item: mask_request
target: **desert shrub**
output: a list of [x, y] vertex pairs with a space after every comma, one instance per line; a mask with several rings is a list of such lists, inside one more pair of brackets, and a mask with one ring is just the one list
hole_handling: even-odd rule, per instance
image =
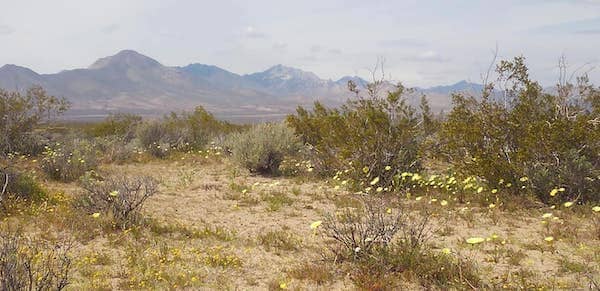
[[55, 143], [46, 147], [41, 160], [41, 167], [46, 174], [51, 178], [55, 180], [67, 182], [73, 181], [79, 178], [86, 172], [95, 169], [97, 166], [96, 152], [94, 144], [86, 140], [78, 139], [74, 139], [63, 143]]
[[297, 108], [297, 114], [288, 116], [287, 120], [291, 126], [309, 147], [311, 151], [309, 157], [316, 172], [325, 175], [332, 175], [336, 172], [342, 170], [348, 175], [354, 186], [362, 185], [379, 176], [379, 185], [385, 187], [391, 185], [394, 175], [405, 171], [412, 172], [418, 171], [421, 166], [421, 160], [419, 156], [419, 148], [422, 140], [419, 127], [419, 117], [414, 108], [406, 104], [404, 97], [410, 90], [399, 84], [383, 98], [375, 94], [375, 90], [369, 90], [369, 96], [364, 98], [351, 82], [349, 88], [357, 94], [357, 98], [350, 100], [340, 109], [329, 109], [316, 102], [312, 113], [301, 107]]
[[451, 254], [447, 254], [427, 248], [415, 250], [407, 246], [400, 241], [385, 248], [378, 247], [373, 250], [370, 256], [361, 257], [350, 266], [350, 278], [359, 288], [367, 290], [392, 290], [403, 289], [401, 285], [405, 280], [414, 281], [426, 289], [458, 290], [473, 289], [484, 287], [474, 265], [469, 261], [457, 257]]
[[85, 192], [79, 201], [78, 206], [92, 213], [101, 213], [111, 218], [116, 226], [120, 228], [125, 229], [140, 222], [142, 208], [147, 199], [154, 195], [158, 192], [158, 184], [156, 180], [150, 177], [146, 176], [127, 177], [123, 176], [112, 176], [100, 181], [88, 175], [82, 179], [82, 186]]
[[[563, 86], [559, 86], [559, 94], [546, 93], [538, 83], [530, 80], [523, 58], [518, 57], [511, 62], [503, 61], [498, 67], [499, 79], [506, 87], [501, 98], [492, 95], [493, 85], [489, 85], [480, 100], [459, 95], [453, 96], [454, 107], [443, 124], [441, 134], [443, 145], [442, 155], [460, 174], [481, 177], [493, 188], [500, 182], [526, 186], [526, 192], [520, 187], [515, 187], [505, 192], [534, 194], [545, 202], [573, 200], [592, 201], [600, 200], [597, 190], [600, 186], [600, 131], [598, 127], [598, 109], [590, 101], [600, 95], [600, 91], [587, 84], [585, 78], [580, 79], [579, 90], [576, 96], [570, 96]], [[549, 193], [557, 187], [564, 187], [565, 191], [553, 198]]]
[[387, 208], [383, 199], [372, 197], [365, 197], [360, 201], [361, 209], [346, 209], [333, 215], [327, 215], [324, 220], [322, 230], [325, 236], [334, 240], [338, 244], [331, 250], [341, 259], [357, 258], [371, 255], [376, 248], [387, 248], [398, 234], [407, 246], [416, 250], [424, 247], [430, 235], [428, 229], [429, 215], [414, 217], [401, 209], [397, 209], [392, 212], [390, 208]]
[[27, 174], [21, 173], [15, 170], [9, 169], [0, 170], [0, 206], [4, 202], [4, 198], [12, 198], [38, 201], [47, 197], [46, 192], [41, 185], [39, 185], [33, 177]]
[[419, 106], [420, 118], [420, 124], [419, 128], [422, 139], [420, 146], [420, 152], [419, 156], [424, 160], [433, 161], [439, 155], [441, 146], [439, 134], [441, 123], [440, 117], [436, 116], [431, 110], [428, 99], [425, 95], [422, 95]]
[[121, 164], [132, 160], [140, 153], [140, 149], [138, 147], [136, 142], [134, 141], [127, 142], [123, 139], [119, 137], [114, 136], [112, 137], [99, 138], [95, 139], [98, 149], [102, 154], [103, 160], [104, 162]]
[[0, 290], [62, 290], [70, 284], [70, 273], [72, 266], [72, 261], [70, 253], [71, 244], [67, 242], [52, 245], [28, 238], [21, 235], [17, 232], [3, 230], [0, 234]]
[[93, 125], [87, 130], [87, 134], [93, 137], [118, 137], [127, 142], [131, 141], [135, 136], [135, 130], [142, 120], [141, 116], [133, 114], [118, 113], [116, 114], [111, 114], [102, 121]]
[[218, 120], [210, 113], [201, 107], [197, 107], [193, 113], [172, 113], [159, 120], [152, 121], [141, 125], [137, 131], [136, 135], [142, 147], [148, 150], [151, 155], [162, 158], [167, 156], [171, 150], [177, 150], [184, 151], [189, 150], [202, 149], [214, 139], [233, 131], [237, 131], [239, 127], [223, 121]]
[[46, 121], [51, 117], [62, 113], [67, 110], [68, 106], [67, 101], [53, 96], [49, 96], [41, 87], [32, 87], [23, 94], [19, 92], [10, 92], [0, 89], [0, 130], [2, 133], [0, 140], [0, 153], [4, 155], [12, 152], [29, 153], [33, 153], [40, 148], [38, 140], [34, 131], [38, 128], [41, 123]]
[[173, 138], [174, 140], [173, 134], [168, 133], [166, 126], [159, 121], [150, 121], [139, 126], [136, 135], [141, 146], [148, 151], [148, 153], [155, 157], [162, 158], [166, 157], [168, 155], [171, 148], [171, 142]]
[[285, 157], [297, 154], [301, 146], [299, 138], [294, 134], [293, 130], [283, 123], [266, 123], [257, 125], [247, 131], [238, 133], [234, 133], [229, 136], [225, 142], [226, 147], [231, 151], [233, 159], [240, 165], [254, 173], [269, 174], [277, 174], [281, 163]]
[[432, 234], [429, 224], [432, 216], [425, 208], [421, 214], [411, 214], [399, 206], [393, 209], [387, 208], [385, 200], [374, 197], [369, 198], [365, 197], [362, 201], [362, 208], [356, 209], [348, 209], [333, 215], [326, 216], [322, 224], [322, 234], [334, 242], [330, 248], [335, 256], [334, 261], [347, 264], [351, 279], [360, 288], [371, 290], [393, 290], [398, 288], [398, 276], [402, 274], [410, 278], [416, 278], [420, 284], [427, 288], [433, 286], [444, 287], [471, 287], [480, 285], [479, 279], [472, 265], [449, 254], [439, 253], [431, 249], [428, 242]]

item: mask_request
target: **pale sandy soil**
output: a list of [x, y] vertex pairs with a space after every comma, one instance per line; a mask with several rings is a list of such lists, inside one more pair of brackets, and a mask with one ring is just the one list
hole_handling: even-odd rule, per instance
[[[31, 232], [41, 236], [52, 236], [54, 232], [66, 233], [87, 232], [86, 240], [79, 238], [74, 249], [77, 255], [71, 290], [132, 289], [181, 289], [262, 290], [283, 287], [300, 290], [355, 290], [350, 277], [331, 262], [324, 261], [321, 255], [328, 246], [325, 239], [309, 227], [312, 222], [322, 219], [324, 214], [335, 212], [355, 195], [334, 188], [322, 181], [303, 181], [298, 178], [264, 177], [252, 175], [234, 166], [226, 158], [205, 162], [196, 158], [173, 161], [152, 161], [144, 164], [106, 165], [99, 171], [127, 175], [150, 175], [161, 181], [160, 193], [148, 200], [144, 210], [145, 215], [153, 219], [155, 225], [170, 226], [170, 231], [150, 231], [147, 227], [140, 230], [102, 231], [93, 226], [66, 227], [64, 219], [58, 218], [58, 208], [50, 214], [43, 213], [26, 219], [17, 217], [12, 221], [32, 222]], [[541, 217], [546, 208], [508, 212], [481, 206], [458, 205], [453, 201], [444, 207], [426, 197], [418, 202], [413, 199], [405, 203], [409, 209], [418, 209], [423, 202], [434, 208], [432, 245], [436, 251], [446, 248], [459, 257], [473, 261], [484, 281], [512, 289], [520, 282], [532, 282], [560, 289], [589, 289], [590, 276], [596, 280], [600, 277], [600, 240], [596, 238], [589, 216], [567, 211], [554, 211], [555, 216], [560, 216], [561, 225], [572, 229], [556, 236], [555, 242], [547, 243]], [[332, 268], [333, 280], [320, 285], [310, 280], [297, 280], [288, 273], [307, 261]], [[289, 235], [293, 250], [266, 246], [259, 239], [270, 232], [279, 232]], [[69, 196], [81, 192], [76, 184], [49, 183], [49, 188]], [[284, 195], [289, 198], [286, 203], [273, 206], [265, 199], [270, 195]], [[465, 240], [471, 237], [484, 237], [490, 240], [478, 245], [468, 245]], [[209, 228], [205, 235], [186, 235], [184, 229], [199, 231]], [[211, 256], [221, 263], [212, 265], [207, 261]], [[405, 288], [419, 288], [408, 282]], [[227, 239], [220, 233], [228, 233]]]

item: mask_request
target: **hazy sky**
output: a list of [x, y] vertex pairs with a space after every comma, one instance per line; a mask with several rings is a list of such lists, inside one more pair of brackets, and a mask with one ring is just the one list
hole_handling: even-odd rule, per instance
[[108, 0], [96, 1], [74, 0], [0, 0], [0, 65], [10, 63], [29, 67], [40, 73], [52, 73], [62, 70], [89, 66], [98, 58], [114, 54], [123, 49], [133, 49], [152, 57], [166, 65], [184, 65], [195, 62], [216, 65], [237, 73], [261, 71], [278, 63], [314, 72], [323, 78], [337, 79], [345, 75], [369, 76], [369, 70], [380, 56], [385, 58], [386, 73], [394, 80], [400, 80], [412, 86], [423, 86], [452, 83], [464, 79], [479, 82], [491, 59], [494, 48], [498, 45], [500, 57], [505, 58], [523, 54], [527, 59], [533, 76], [548, 86], [557, 80], [557, 59], [565, 54], [573, 71], [586, 63], [584, 70], [599, 66], [589, 74], [598, 86], [600, 82], [600, 0], [448, 1], [319, 0], [226, 1]]

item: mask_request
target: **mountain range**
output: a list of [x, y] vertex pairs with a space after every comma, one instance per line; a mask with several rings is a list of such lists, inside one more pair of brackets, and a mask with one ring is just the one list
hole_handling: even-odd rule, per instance
[[[53, 74], [39, 74], [30, 69], [14, 65], [5, 65], [0, 68], [0, 88], [11, 91], [22, 91], [34, 85], [40, 85], [53, 95], [67, 98], [73, 104], [66, 117], [78, 119], [102, 117], [111, 112], [128, 112], [146, 115], [159, 115], [170, 111], [191, 110], [196, 106], [201, 105], [219, 117], [234, 120], [278, 119], [294, 110], [298, 105], [309, 106], [317, 100], [331, 106], [338, 106], [354, 95], [347, 90], [347, 83], [351, 80], [363, 88], [368, 82], [356, 76], [345, 76], [336, 81], [322, 79], [313, 73], [281, 65], [274, 66], [262, 72], [242, 75], [225, 70], [216, 66], [196, 63], [181, 67], [166, 66], [153, 59], [132, 50], [123, 50], [112, 56], [101, 58], [87, 68], [68, 70]], [[450, 104], [449, 96], [452, 92], [463, 91], [479, 92], [482, 85], [462, 81], [449, 86], [439, 86], [428, 88], [416, 88], [418, 92], [409, 98], [409, 103], [416, 104], [421, 94], [426, 94], [430, 101], [432, 108], [437, 111], [449, 108]]]

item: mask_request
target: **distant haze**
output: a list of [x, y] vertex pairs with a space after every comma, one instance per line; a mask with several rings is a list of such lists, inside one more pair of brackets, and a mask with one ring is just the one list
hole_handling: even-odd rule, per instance
[[276, 0], [265, 1], [129, 0], [78, 1], [72, 0], [40, 1], [27, 0], [13, 1], [3, 0], [0, 12], [0, 64], [14, 64], [29, 68], [41, 74], [53, 74], [62, 70], [87, 67], [99, 57], [112, 55], [123, 49], [132, 49], [156, 59], [166, 66], [175, 67], [193, 63], [216, 65], [228, 71], [243, 75], [266, 70], [277, 63], [315, 74], [325, 80], [337, 80], [347, 75], [369, 79], [369, 72], [378, 58], [384, 58], [386, 76], [412, 86], [427, 87], [443, 84], [453, 84], [461, 80], [479, 83], [492, 57], [492, 50], [498, 45], [500, 59], [523, 55], [527, 58], [533, 77], [548, 87], [557, 81], [557, 60], [563, 54], [568, 58], [570, 71], [589, 72], [593, 82], [600, 83], [600, 72], [592, 69], [599, 64], [600, 30], [600, 1], [594, 0], [422, 1], [360, 1], [356, 0], [306, 1]]

